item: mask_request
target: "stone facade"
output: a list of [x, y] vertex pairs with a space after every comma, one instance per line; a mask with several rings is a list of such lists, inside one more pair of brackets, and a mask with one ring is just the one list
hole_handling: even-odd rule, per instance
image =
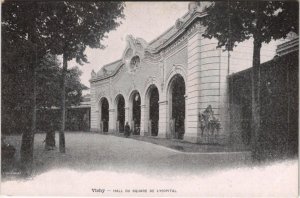
[[[190, 4], [188, 13], [176, 21], [175, 25], [162, 35], [156, 39], [149, 43], [140, 38], [134, 38], [131, 36], [127, 36], [127, 46], [121, 59], [104, 66], [98, 73], [92, 72], [91, 85], [91, 129], [95, 131], [101, 131], [101, 116], [102, 100], [107, 98], [109, 109], [109, 131], [114, 132], [119, 132], [118, 128], [120, 123], [118, 109], [118, 99], [121, 95], [125, 101], [124, 107], [125, 111], [124, 120], [130, 124], [132, 129], [134, 127], [133, 104], [134, 100], [140, 100], [140, 135], [151, 135], [150, 129], [153, 125], [150, 121], [150, 98], [153, 89], [157, 88], [159, 97], [158, 106], [159, 116], [157, 136], [163, 138], [179, 138], [174, 136], [174, 126], [179, 119], [184, 122], [184, 133], [181, 138], [190, 142], [206, 142], [201, 129], [201, 121], [199, 117], [199, 113], [203, 112], [211, 105], [215, 117], [219, 119], [220, 125], [217, 142], [225, 143], [228, 137], [226, 128], [228, 120], [227, 112], [228, 108], [227, 101], [227, 96], [228, 54], [221, 49], [216, 48], [217, 43], [216, 40], [203, 38], [202, 35], [204, 28], [200, 23], [202, 17], [204, 17], [203, 6], [198, 3]], [[174, 115], [172, 101], [176, 102], [172, 93], [177, 91], [175, 85], [176, 78], [183, 79], [185, 88], [184, 103], [180, 108], [184, 108], [184, 111], [178, 110], [184, 113], [184, 120], [177, 118], [172, 121]]]

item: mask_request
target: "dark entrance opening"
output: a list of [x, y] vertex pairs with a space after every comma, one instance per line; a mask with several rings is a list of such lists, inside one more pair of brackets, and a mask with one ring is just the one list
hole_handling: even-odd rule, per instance
[[150, 102], [149, 117], [151, 121], [151, 134], [152, 136], [156, 136], [158, 135], [158, 131], [159, 113], [159, 105], [158, 103], [159, 99], [159, 95], [157, 87], [154, 86], [151, 90], [150, 93]]
[[103, 130], [103, 132], [108, 132], [109, 115], [109, 104], [107, 99], [105, 97], [102, 101], [101, 108], [101, 119]]
[[140, 129], [141, 113], [141, 101], [140, 94], [136, 92], [135, 94], [134, 92], [132, 99], [133, 99], [132, 104], [132, 119], [133, 123], [132, 126], [133, 130], [133, 134], [138, 135], [140, 134]]
[[122, 133], [124, 132], [125, 118], [125, 101], [123, 96], [121, 95], [118, 96], [117, 109], [117, 120], [119, 123], [119, 132]]
[[174, 138], [179, 139], [183, 139], [183, 136], [185, 132], [185, 83], [183, 77], [179, 75], [175, 75], [174, 78], [172, 85], [172, 118], [174, 121], [174, 125], [175, 131]]

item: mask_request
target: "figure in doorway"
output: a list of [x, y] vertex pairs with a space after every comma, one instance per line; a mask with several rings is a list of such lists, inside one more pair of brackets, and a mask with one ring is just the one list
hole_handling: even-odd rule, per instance
[[124, 134], [127, 139], [130, 135], [130, 127], [128, 123], [129, 122], [126, 122], [125, 129], [125, 133]]

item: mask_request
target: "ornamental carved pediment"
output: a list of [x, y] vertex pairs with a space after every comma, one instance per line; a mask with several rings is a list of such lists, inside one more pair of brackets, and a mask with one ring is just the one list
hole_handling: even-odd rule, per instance
[[148, 45], [146, 41], [140, 38], [135, 38], [131, 35], [129, 35], [126, 37], [127, 45], [125, 51], [123, 52], [123, 56], [122, 58], [123, 62], [127, 68], [128, 72], [130, 73], [134, 73], [139, 69], [141, 61], [144, 58], [145, 54], [145, 50]]

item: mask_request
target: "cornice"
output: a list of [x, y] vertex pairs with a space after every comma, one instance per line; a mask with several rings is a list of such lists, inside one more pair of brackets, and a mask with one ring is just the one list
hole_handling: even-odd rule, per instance
[[183, 22], [183, 23], [175, 34], [174, 34], [169, 38], [164, 41], [164, 42], [154, 49], [151, 49], [151, 46], [146, 50], [154, 54], [157, 53], [158, 53], [169, 46], [179, 37], [186, 32], [189, 31], [190, 26], [193, 22], [202, 18], [206, 16], [208, 14], [205, 12], [195, 12], [190, 15], [192, 15], [187, 21]]
[[[200, 19], [206, 16], [208, 14], [205, 12], [193, 11], [195, 12], [190, 12], [185, 15], [190, 15], [190, 17], [185, 21], [184, 22], [180, 19], [176, 20], [175, 26], [173, 26], [166, 31], [166, 32], [173, 28], [177, 28], [178, 30], [171, 36], [163, 42], [157, 47], [155, 49], [151, 48], [151, 44], [156, 40], [151, 41], [150, 45], [144, 49], [145, 51], [145, 57], [142, 57], [145, 59], [152, 62], [157, 62], [161, 61], [164, 55], [175, 50], [177, 47], [182, 45], [182, 43], [186, 41], [189, 36], [195, 32], [202, 29], [201, 28]], [[93, 83], [107, 79], [115, 76], [124, 65], [125, 67], [124, 60], [123, 63], [114, 71], [103, 76], [95, 77], [89, 80], [90, 83]], [[118, 61], [120, 60], [117, 60], [104, 66], [105, 67]], [[159, 35], [162, 36], [164, 35]]]
[[116, 70], [111, 73], [106, 75], [107, 76], [101, 76], [94, 78], [90, 79], [89, 81], [90, 83], [94, 83], [100, 81], [105, 80], [109, 78], [114, 77], [124, 65], [125, 64], [121, 64]]

